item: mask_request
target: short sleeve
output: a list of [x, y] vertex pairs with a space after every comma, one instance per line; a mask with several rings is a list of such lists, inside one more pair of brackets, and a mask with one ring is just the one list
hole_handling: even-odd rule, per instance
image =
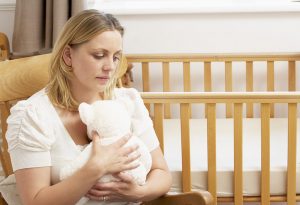
[[36, 167], [40, 167], [51, 166], [51, 162], [50, 149], [54, 141], [53, 137], [48, 133], [47, 128], [46, 122], [44, 122], [42, 117], [43, 112], [33, 105], [24, 101], [19, 101], [11, 110], [11, 114], [7, 121], [8, 127], [6, 137], [8, 144], [8, 150], [10, 154], [11, 159], [13, 168], [14, 171], [19, 169]]
[[131, 102], [133, 102], [132, 117], [132, 129], [133, 135], [138, 136], [146, 145], [150, 152], [151, 151], [152, 151], [159, 146], [159, 142], [156, 135], [155, 131], [153, 127], [153, 123], [149, 115], [149, 113], [145, 106], [140, 94], [136, 89], [132, 88], [123, 88], [125, 93], [126, 93], [126, 96], [130, 98]]

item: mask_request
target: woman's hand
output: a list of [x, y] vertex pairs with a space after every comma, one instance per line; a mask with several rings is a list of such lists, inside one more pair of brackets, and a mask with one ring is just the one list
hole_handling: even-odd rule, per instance
[[93, 141], [91, 157], [84, 167], [91, 169], [95, 171], [95, 173], [99, 174], [99, 178], [106, 174], [113, 174], [128, 170], [133, 169], [139, 166], [138, 162], [136, 161], [141, 155], [135, 151], [138, 149], [138, 145], [125, 147], [124, 146], [128, 141], [132, 135], [127, 135], [121, 138], [112, 144], [103, 146], [100, 143], [99, 135], [95, 132], [92, 133]]
[[113, 176], [120, 179], [120, 181], [115, 182], [99, 183], [95, 184], [86, 196], [91, 199], [93, 200], [115, 202], [115, 201], [130, 202], [136, 202], [140, 201], [143, 196], [145, 191], [143, 186], [138, 185], [134, 182], [132, 177], [131, 176], [124, 173], [118, 173], [120, 174], [116, 174]]

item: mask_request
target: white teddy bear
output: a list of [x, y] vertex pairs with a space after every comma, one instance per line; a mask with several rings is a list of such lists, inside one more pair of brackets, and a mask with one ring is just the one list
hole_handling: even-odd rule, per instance
[[[133, 107], [128, 101], [122, 100], [103, 100], [101, 101], [97, 101], [90, 105], [86, 103], [80, 104], [79, 109], [80, 119], [87, 125], [88, 135], [91, 138], [91, 133], [94, 129], [99, 135], [101, 145], [107, 145], [132, 132], [133, 134], [131, 118], [131, 112]], [[152, 165], [152, 159], [149, 151], [145, 144], [136, 136], [133, 135], [125, 145], [128, 146], [137, 144], [139, 146], [137, 151], [141, 154], [140, 158], [138, 160], [139, 165], [137, 168], [123, 172], [131, 176], [137, 184], [141, 185], [145, 184], [146, 177]], [[90, 143], [82, 152], [82, 153], [69, 164], [63, 167], [60, 171], [60, 179], [63, 180], [71, 175], [85, 164], [89, 158], [91, 152], [92, 144]], [[99, 179], [99, 182], [119, 181], [120, 180], [110, 175], [105, 175]], [[84, 204], [90, 199], [84, 197], [75, 205]], [[127, 204], [125, 203], [109, 203], [112, 204]], [[105, 202], [99, 202], [96, 204], [105, 204]]]

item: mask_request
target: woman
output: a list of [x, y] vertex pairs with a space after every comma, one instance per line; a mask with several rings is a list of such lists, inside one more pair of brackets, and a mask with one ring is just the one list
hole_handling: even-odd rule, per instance
[[[86, 10], [72, 17], [65, 25], [54, 47], [50, 64], [50, 80], [46, 88], [38, 92], [28, 99], [20, 102], [12, 108], [8, 123], [7, 139], [9, 144], [9, 150], [20, 196], [23, 204], [63, 205], [74, 204], [84, 195], [92, 199], [86, 204], [96, 204], [100, 201], [113, 202], [126, 202], [149, 201], [162, 195], [169, 190], [171, 183], [171, 177], [161, 151], [149, 116], [137, 91], [133, 89], [115, 89], [115, 84], [118, 71], [118, 64], [122, 55], [122, 38], [124, 30], [118, 21], [112, 15], [101, 13], [95, 10]], [[139, 137], [145, 142], [152, 156], [152, 167], [147, 177], [146, 185], [140, 186], [133, 183], [132, 179], [121, 172], [138, 166], [133, 162], [139, 157], [136, 146], [124, 147], [130, 136], [125, 136], [113, 144], [106, 146], [101, 146], [97, 133], [93, 133], [93, 150], [88, 162], [72, 176], [60, 182], [58, 175], [60, 168], [80, 154], [85, 145], [89, 143], [86, 127], [79, 118], [78, 105], [83, 102], [91, 103], [97, 100], [112, 99], [123, 97], [130, 99], [136, 107], [132, 119], [140, 122]], [[114, 174], [121, 182], [97, 183], [98, 179], [105, 174]]]

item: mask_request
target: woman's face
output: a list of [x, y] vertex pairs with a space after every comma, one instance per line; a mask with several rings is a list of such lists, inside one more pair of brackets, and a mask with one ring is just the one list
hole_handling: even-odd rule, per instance
[[72, 67], [74, 76], [71, 80], [71, 86], [72, 92], [76, 92], [79, 94], [85, 94], [93, 92], [98, 93], [104, 91], [106, 85], [114, 73], [116, 69], [121, 57], [122, 47], [122, 36], [118, 31], [114, 30], [115, 31], [106, 31], [96, 36], [89, 41], [79, 46], [70, 48], [69, 56], [70, 56], [71, 67]]

